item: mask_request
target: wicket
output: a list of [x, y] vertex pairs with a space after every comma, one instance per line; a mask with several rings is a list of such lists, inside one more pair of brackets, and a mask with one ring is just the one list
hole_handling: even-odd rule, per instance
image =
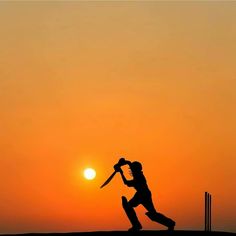
[[211, 194], [207, 192], [205, 192], [205, 231], [211, 231], [211, 215], [212, 199]]

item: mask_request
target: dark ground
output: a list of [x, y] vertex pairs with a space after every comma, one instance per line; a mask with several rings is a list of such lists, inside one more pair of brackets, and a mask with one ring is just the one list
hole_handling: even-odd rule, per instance
[[[82, 232], [62, 233], [36, 233], [16, 234], [11, 234], [12, 235], [19, 236], [134, 236], [132, 235], [139, 236], [191, 236], [236, 236], [236, 233], [224, 232], [217, 232], [211, 231], [213, 232], [197, 231], [192, 231], [176, 230], [171, 232], [165, 231], [167, 230], [155, 231], [154, 230], [150, 231], [143, 230], [139, 232], [135, 232], [119, 231], [107, 231], [87, 232]], [[1, 236], [10, 236], [11, 235], [9, 233], [8, 235], [3, 235], [3, 234]]]

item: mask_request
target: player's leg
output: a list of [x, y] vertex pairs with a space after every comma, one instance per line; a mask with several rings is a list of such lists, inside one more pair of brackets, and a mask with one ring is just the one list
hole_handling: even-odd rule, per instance
[[140, 203], [139, 199], [137, 195], [136, 195], [129, 201], [127, 201], [126, 197], [122, 196], [122, 205], [126, 213], [126, 214], [130, 221], [132, 225], [132, 228], [129, 229], [129, 231], [138, 231], [143, 228], [142, 227], [139, 221], [135, 212], [134, 207], [138, 206]]
[[161, 224], [169, 228], [167, 229], [170, 230], [174, 230], [175, 224], [175, 222], [171, 219], [167, 217], [160, 213], [156, 212], [146, 212], [146, 214], [151, 220]]
[[156, 211], [152, 200], [151, 196], [144, 199], [143, 198], [142, 205], [149, 211], [145, 213], [151, 220], [161, 224], [169, 228], [167, 229], [169, 230], [174, 230], [175, 224], [175, 222], [171, 219]]

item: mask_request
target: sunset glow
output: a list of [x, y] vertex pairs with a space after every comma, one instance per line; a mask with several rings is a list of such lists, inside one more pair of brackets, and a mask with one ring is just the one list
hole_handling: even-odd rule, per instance
[[[115, 174], [114, 178], [101, 190], [100, 186], [114, 173], [113, 167], [122, 155], [128, 160], [141, 162], [156, 209], [176, 220], [176, 230], [188, 229], [199, 230], [204, 229], [204, 192], [212, 193], [212, 230], [236, 231], [236, 34], [236, 1], [70, 1], [47, 1], [0, 1], [0, 224], [0, 233], [55, 232], [125, 230], [130, 226], [122, 207], [121, 196], [132, 197], [135, 190], [125, 187], [119, 174]], [[147, 219], [141, 206], [137, 211], [144, 229], [165, 229], [160, 225]], [[83, 172], [86, 167], [94, 168], [87, 173]]]

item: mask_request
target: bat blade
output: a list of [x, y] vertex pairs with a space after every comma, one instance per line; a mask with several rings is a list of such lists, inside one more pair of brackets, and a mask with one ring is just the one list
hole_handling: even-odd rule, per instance
[[116, 171], [114, 171], [111, 175], [103, 184], [103, 186], [102, 184], [100, 188], [102, 188], [108, 184], [112, 179], [115, 175], [116, 173]]

